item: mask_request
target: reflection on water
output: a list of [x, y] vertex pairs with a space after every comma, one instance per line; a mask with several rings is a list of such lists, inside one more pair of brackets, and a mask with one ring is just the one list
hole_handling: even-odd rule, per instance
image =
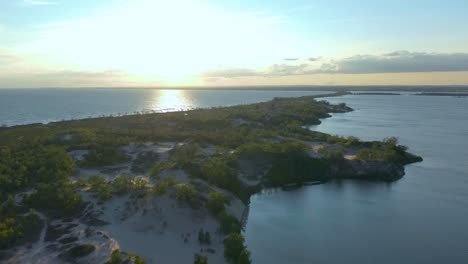
[[173, 111], [186, 110], [194, 108], [193, 102], [186, 96], [186, 90], [153, 90], [153, 97], [152, 110], [159, 112], [168, 112]]
[[14, 125], [41, 122], [48, 122], [60, 120], [84, 118], [106, 115], [127, 114], [138, 112], [163, 112], [205, 107], [225, 106], [239, 104], [245, 104], [269, 100], [275, 97], [288, 97], [323, 94], [328, 92], [312, 91], [271, 91], [243, 90], [170, 90], [148, 89], [75, 89], [0, 89], [0, 125]]

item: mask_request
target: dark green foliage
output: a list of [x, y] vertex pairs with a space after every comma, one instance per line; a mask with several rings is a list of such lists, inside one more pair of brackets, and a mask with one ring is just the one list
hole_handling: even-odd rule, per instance
[[195, 254], [194, 257], [194, 262], [192, 263], [197, 264], [208, 264], [208, 258], [207, 256], [203, 256], [198, 254]]
[[175, 161], [163, 161], [153, 166], [153, 167], [150, 172], [150, 176], [154, 178], [155, 177], [159, 176], [164, 170], [172, 168], [177, 164]]
[[216, 217], [218, 221], [220, 224], [220, 231], [225, 234], [234, 233], [239, 233], [241, 229], [241, 226], [239, 220], [234, 216], [224, 211], [221, 211]]
[[98, 167], [116, 164], [118, 163], [125, 162], [129, 160], [129, 156], [128, 156], [120, 150], [118, 148], [105, 146], [97, 146], [90, 150], [89, 152], [80, 163], [81, 166], [88, 167]]
[[241, 251], [241, 252], [238, 258], [237, 263], [238, 264], [250, 264], [251, 262], [250, 256], [251, 254], [249, 250], [245, 248]]
[[208, 200], [206, 206], [210, 212], [216, 215], [218, 214], [225, 209], [225, 204], [229, 204], [230, 201], [231, 200], [222, 193], [218, 192], [210, 192], [208, 196]]
[[258, 143], [249, 143], [241, 145], [237, 150], [244, 153], [258, 153], [277, 154], [295, 152], [299, 152], [303, 151], [307, 148], [307, 144], [302, 142], [294, 141], [284, 141], [280, 143], [272, 143], [268, 142]]
[[73, 162], [64, 150], [58, 147], [32, 145], [32, 146], [12, 150], [8, 147], [0, 147], [0, 199], [3, 199], [5, 194], [28, 186], [38, 182], [47, 183], [65, 180], [71, 175], [74, 169]]
[[324, 158], [327, 159], [334, 161], [340, 161], [344, 159], [344, 150], [342, 149], [337, 149], [333, 150], [326, 150], [324, 154]]
[[228, 190], [241, 197], [242, 188], [243, 188], [241, 181], [237, 178], [237, 160], [232, 156], [228, 156], [214, 157], [208, 160], [201, 164], [200, 169], [200, 173], [199, 177], [221, 188]]
[[173, 177], [169, 176], [171, 177], [166, 177], [165, 179], [157, 181], [154, 185], [153, 188], [153, 193], [156, 195], [161, 195], [165, 193], [169, 188], [177, 184], [177, 180]]
[[144, 173], [154, 166], [154, 165], [157, 161], [159, 156], [156, 152], [149, 151], [145, 151], [138, 154], [136, 158], [133, 161], [131, 167], [131, 171], [134, 173]]
[[66, 244], [72, 243], [77, 241], [78, 239], [78, 237], [68, 237], [58, 240], [59, 243]]
[[301, 152], [295, 152], [277, 156], [274, 161], [272, 167], [268, 173], [267, 178], [271, 186], [282, 186], [293, 183], [300, 185], [305, 181], [317, 180], [321, 180], [325, 178], [329, 169], [329, 161], [325, 159], [318, 159], [312, 158]]
[[176, 185], [176, 199], [180, 202], [188, 203], [189, 204], [193, 206], [197, 206], [197, 193], [193, 187], [190, 184], [186, 183], [181, 183], [183, 184]]
[[120, 250], [114, 250], [111, 255], [111, 256], [110, 260], [105, 263], [106, 264], [120, 264], [122, 261], [123, 260]]
[[89, 190], [90, 192], [94, 192], [98, 197], [100, 202], [103, 202], [112, 198], [112, 191], [110, 183], [101, 176], [97, 175], [93, 175], [88, 178], [88, 183], [90, 184], [90, 188]]
[[244, 250], [245, 248], [244, 243], [244, 239], [241, 234], [237, 233], [232, 233], [228, 235], [224, 241], [224, 247], [225, 249], [224, 254], [226, 258], [234, 262], [234, 263], [238, 263], [239, 258], [241, 254]]
[[359, 150], [357, 154], [357, 158], [363, 160], [382, 160], [391, 162], [399, 164], [406, 164], [419, 161], [422, 161], [422, 158], [411, 154], [407, 152], [407, 147], [403, 145], [398, 145], [398, 139], [394, 137], [386, 138], [382, 143], [376, 142], [372, 143], [371, 148], [364, 148]]
[[78, 245], [72, 248], [66, 252], [64, 256], [67, 258], [74, 259], [87, 256], [95, 250], [95, 246], [86, 244], [87, 245]]
[[80, 211], [85, 205], [81, 199], [81, 195], [77, 192], [71, 183], [67, 181], [49, 184], [43, 183], [37, 184], [37, 192], [25, 198], [25, 203], [31, 207], [43, 210], [57, 216], [69, 216], [80, 212]]
[[124, 193], [132, 191], [146, 188], [147, 182], [147, 181], [141, 178], [135, 178], [128, 175], [120, 175], [113, 180], [112, 185], [112, 191], [118, 194]]

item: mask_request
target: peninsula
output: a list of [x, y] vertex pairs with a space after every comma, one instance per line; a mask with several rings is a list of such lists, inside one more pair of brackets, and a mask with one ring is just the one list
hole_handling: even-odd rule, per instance
[[[276, 98], [271, 101], [252, 104], [185, 111], [96, 118], [0, 128], [0, 261], [6, 263], [249, 263], [250, 252], [245, 246], [241, 231], [246, 216], [250, 196], [266, 188], [287, 188], [345, 178], [378, 181], [395, 181], [404, 176], [404, 165], [423, 160], [412, 154], [393, 137], [381, 141], [365, 142], [353, 137], [345, 138], [312, 131], [307, 127], [321, 123], [320, 119], [330, 117], [332, 113], [345, 113], [353, 110], [344, 104], [334, 105], [313, 96], [294, 98]], [[344, 94], [340, 92], [328, 96]]]

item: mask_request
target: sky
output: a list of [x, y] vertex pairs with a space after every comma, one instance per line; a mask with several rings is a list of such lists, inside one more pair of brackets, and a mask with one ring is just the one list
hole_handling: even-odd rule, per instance
[[267, 1], [263, 0], [237, 1], [217, 0], [198, 1], [173, 0], [169, 1], [147, 0], [0, 0], [0, 88], [59, 87], [174, 86], [309, 85], [468, 85], [468, 1], [464, 0], [394, 0], [390, 1], [368, 0], [355, 1], [351, 0]]

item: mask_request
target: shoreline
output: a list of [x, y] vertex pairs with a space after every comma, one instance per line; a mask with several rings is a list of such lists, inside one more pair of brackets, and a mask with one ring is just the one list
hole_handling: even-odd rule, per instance
[[[420, 158], [409, 153], [393, 139], [382, 142], [364, 142], [354, 138], [342, 138], [308, 130], [309, 125], [320, 123], [320, 119], [331, 117], [331, 113], [345, 113], [353, 110], [344, 104], [333, 105], [317, 99], [348, 94], [344, 92], [289, 98], [276, 98], [270, 101], [251, 104], [176, 112], [95, 118], [7, 128], [0, 130], [0, 143], [6, 147], [36, 151], [30, 141], [64, 150], [70, 162], [76, 166], [76, 172], [58, 189], [72, 188], [89, 207], [73, 218], [71, 224], [64, 220], [68, 216], [53, 216], [54, 223], [49, 229], [67, 230], [50, 240], [47, 254], [52, 262], [69, 255], [71, 250], [81, 245], [94, 248], [94, 253], [79, 252], [86, 255], [77, 257], [76, 261], [83, 263], [106, 259], [116, 250], [135, 253], [144, 257], [149, 261], [190, 261], [195, 253], [205, 255], [217, 263], [224, 263], [224, 239], [232, 235], [241, 235], [248, 217], [250, 196], [267, 188], [304, 185], [344, 178], [384, 181], [395, 181], [404, 176], [404, 164], [420, 161]], [[211, 245], [204, 244], [200, 238], [196, 239], [198, 230], [211, 233]], [[47, 213], [48, 204], [34, 206], [27, 198], [26, 205]], [[72, 239], [76, 240], [61, 247], [55, 245]], [[86, 236], [88, 227], [94, 230], [90, 237]], [[159, 243], [156, 248], [151, 247], [152, 243]], [[123, 180], [127, 181], [126, 185], [120, 185]], [[35, 260], [41, 261], [39, 254]], [[138, 244], [134, 241], [147, 241]], [[134, 256], [126, 253], [127, 258]]]

